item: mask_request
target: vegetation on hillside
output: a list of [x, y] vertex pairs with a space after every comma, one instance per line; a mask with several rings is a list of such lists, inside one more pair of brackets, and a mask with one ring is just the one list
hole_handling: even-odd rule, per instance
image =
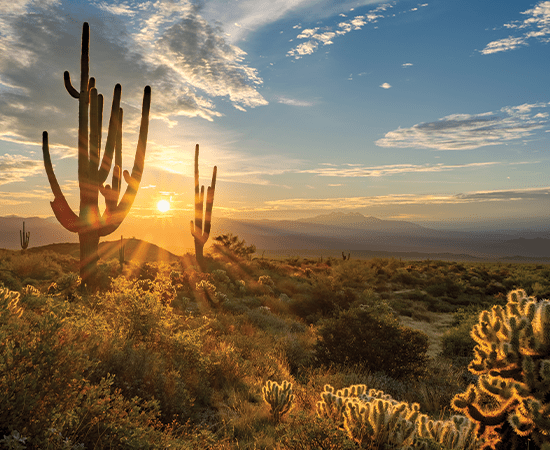
[[[116, 258], [98, 263], [99, 290], [91, 292], [81, 287], [77, 272], [78, 260], [67, 255], [0, 250], [0, 448], [45, 449], [162, 448], [195, 449], [297, 449], [474, 448], [483, 444], [473, 436], [474, 423], [451, 408], [451, 400], [478, 380], [467, 369], [475, 343], [468, 335], [481, 310], [505, 304], [507, 291], [523, 288], [528, 296], [550, 297], [550, 267], [542, 265], [448, 263], [439, 261], [304, 259], [271, 260], [238, 256], [222, 245], [216, 253], [205, 256], [205, 271], [188, 255], [175, 263], [136, 263], [128, 259], [122, 268]], [[436, 324], [443, 316], [451, 319], [438, 336], [426, 336], [420, 324]], [[429, 351], [437, 339], [444, 352], [433, 356]], [[542, 432], [529, 448], [539, 448], [545, 436]], [[417, 325], [414, 329], [404, 326], [406, 320]], [[329, 410], [340, 403], [340, 410]]]

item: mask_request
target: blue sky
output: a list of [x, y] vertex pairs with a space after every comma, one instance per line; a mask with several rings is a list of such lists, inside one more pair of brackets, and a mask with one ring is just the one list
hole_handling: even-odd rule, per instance
[[525, 225], [547, 220], [550, 203], [549, 158], [550, 1], [371, 1], [284, 0], [124, 1], [17, 0], [0, 3], [0, 215], [52, 216], [49, 203], [53, 198], [44, 171], [40, 147], [42, 130], [49, 132], [52, 157], [60, 184], [74, 210], [78, 209], [76, 157], [77, 102], [67, 94], [62, 83], [65, 69], [78, 81], [82, 22], [90, 22], [90, 72], [109, 105], [115, 83], [120, 82], [125, 113], [123, 169], [132, 168], [143, 86], [152, 86], [151, 120], [144, 176], [132, 213], [135, 217], [157, 215], [156, 201], [168, 198], [172, 209], [164, 215], [192, 215], [194, 144], [200, 143], [201, 182], [208, 185], [213, 165], [219, 166], [214, 215], [239, 218], [301, 218], [338, 210], [452, 228], [492, 226], [518, 221]]

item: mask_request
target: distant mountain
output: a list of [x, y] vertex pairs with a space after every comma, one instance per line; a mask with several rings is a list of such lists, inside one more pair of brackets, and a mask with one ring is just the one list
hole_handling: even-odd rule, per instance
[[[139, 262], [167, 262], [178, 261], [179, 257], [170, 252], [151, 243], [137, 239], [123, 239], [125, 260]], [[50, 251], [79, 258], [80, 249], [78, 243], [57, 243], [31, 248], [27, 250], [30, 253], [45, 251]], [[118, 261], [119, 256], [120, 240], [116, 241], [110, 241], [100, 242], [98, 249], [99, 258], [104, 260], [117, 259]]]
[[297, 222], [319, 224], [327, 225], [340, 228], [342, 227], [367, 230], [385, 231], [390, 232], [398, 231], [402, 232], [407, 231], [419, 231], [428, 230], [428, 228], [407, 221], [385, 220], [370, 216], [365, 216], [357, 212], [332, 212], [332, 213], [320, 215], [309, 218], [296, 220]]
[[55, 243], [74, 242], [78, 242], [78, 235], [65, 230], [57, 221], [54, 217], [48, 219], [35, 217], [24, 218], [15, 216], [0, 217], [0, 248], [16, 250], [21, 248], [20, 243], [20, 231], [22, 231], [23, 221], [25, 222], [25, 231], [30, 233], [29, 248]]
[[[321, 250], [329, 250], [337, 255], [344, 251], [364, 255], [376, 253], [380, 254], [419, 255], [456, 255], [463, 259], [470, 257], [495, 260], [501, 259], [550, 261], [550, 232], [546, 230], [538, 232], [528, 231], [456, 231], [427, 228], [410, 222], [393, 220], [384, 220], [355, 213], [336, 212], [299, 220], [238, 220], [213, 217], [211, 235], [207, 245], [207, 249], [218, 235], [230, 233], [256, 246], [259, 251], [298, 253], [304, 251], [315, 252]], [[194, 251], [192, 238], [189, 231], [189, 216], [144, 218], [130, 215], [115, 233], [103, 239], [110, 239], [117, 243], [120, 236], [137, 238], [151, 243], [177, 256]], [[19, 235], [24, 219], [27, 231], [31, 231], [29, 249], [50, 244], [78, 243], [78, 235], [67, 231], [53, 218], [0, 217], [0, 248], [20, 250]]]

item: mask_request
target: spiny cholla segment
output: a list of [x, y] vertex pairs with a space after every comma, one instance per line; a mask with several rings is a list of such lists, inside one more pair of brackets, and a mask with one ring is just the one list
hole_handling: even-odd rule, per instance
[[331, 419], [338, 426], [343, 428], [350, 438], [362, 446], [369, 448], [381, 448], [385, 446], [401, 450], [410, 449], [420, 450], [426, 448], [434, 448], [435, 444], [442, 445], [446, 448], [456, 450], [473, 449], [477, 444], [474, 431], [476, 425], [464, 416], [454, 416], [448, 420], [435, 421], [420, 412], [420, 406], [416, 403], [410, 404], [395, 400], [389, 395], [380, 390], [372, 389], [368, 390], [366, 385], [355, 385], [336, 391], [331, 385], [326, 385], [317, 406], [317, 412], [318, 416]]
[[452, 404], [455, 409], [465, 413], [478, 424], [477, 428], [478, 434], [486, 439], [488, 448], [509, 448], [512, 442], [517, 446], [523, 445], [521, 438], [530, 439], [541, 447], [545, 444], [550, 447], [550, 300], [541, 300], [528, 296], [524, 290], [515, 290], [508, 294], [506, 307], [494, 306], [491, 311], [484, 311], [480, 314], [478, 323], [473, 327], [471, 335], [477, 344], [474, 350], [474, 358], [469, 367], [470, 371], [479, 376], [477, 384], [469, 386], [464, 393], [456, 395]]

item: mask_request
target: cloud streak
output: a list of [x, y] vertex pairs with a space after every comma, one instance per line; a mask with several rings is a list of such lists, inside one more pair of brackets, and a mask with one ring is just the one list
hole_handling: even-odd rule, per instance
[[[394, 3], [384, 3], [375, 8], [370, 10], [365, 14], [355, 16], [348, 20], [339, 22], [337, 25], [333, 26], [308, 28], [301, 31], [295, 39], [305, 40], [287, 52], [287, 56], [299, 59], [307, 55], [313, 54], [321, 47], [333, 44], [335, 39], [351, 32], [361, 30], [366, 24], [373, 24], [386, 17], [384, 13], [388, 10], [394, 7]], [[419, 10], [417, 8], [411, 8], [411, 12]], [[419, 7], [427, 6], [427, 4], [423, 4]], [[344, 14], [339, 15], [346, 18]]]
[[460, 169], [483, 168], [500, 164], [499, 162], [485, 162], [483, 163], [472, 163], [466, 164], [446, 165], [442, 163], [438, 164], [426, 164], [422, 165], [410, 164], [384, 165], [380, 166], [364, 167], [360, 165], [350, 164], [339, 167], [322, 167], [314, 169], [299, 170], [298, 173], [307, 173], [327, 177], [342, 177], [346, 178], [365, 177], [377, 177], [399, 175], [409, 173], [430, 173], [450, 171]]
[[408, 148], [425, 148], [437, 150], [464, 150], [473, 149], [485, 146], [497, 145], [531, 136], [535, 130], [543, 128], [548, 124], [546, 112], [536, 113], [539, 109], [548, 107], [547, 103], [536, 103], [503, 108], [496, 113], [490, 112], [479, 114], [456, 114], [447, 116], [434, 122], [421, 123], [408, 128], [402, 128], [389, 132], [382, 138], [376, 141], [376, 145], [383, 147]]
[[512, 202], [524, 200], [533, 200], [548, 199], [550, 195], [550, 186], [545, 188], [487, 191], [474, 192], [459, 194], [403, 194], [363, 197], [320, 198], [314, 199], [301, 198], [276, 200], [264, 202], [266, 207], [273, 210], [282, 209], [294, 210], [345, 209], [353, 209], [369, 207], [416, 205], [468, 204], [486, 202]]
[[27, 157], [20, 155], [11, 155], [7, 154], [0, 157], [0, 185], [3, 185], [16, 182], [22, 182], [26, 180], [26, 178], [42, 173], [43, 169], [43, 162], [30, 159]]
[[499, 52], [513, 50], [523, 46], [529, 45], [529, 40], [535, 40], [544, 43], [550, 42], [550, 1], [539, 1], [534, 8], [522, 12], [520, 13], [528, 17], [522, 21], [518, 20], [504, 24], [505, 28], [519, 32], [519, 36], [510, 36], [488, 43], [484, 49], [480, 51], [483, 54], [491, 54]]

